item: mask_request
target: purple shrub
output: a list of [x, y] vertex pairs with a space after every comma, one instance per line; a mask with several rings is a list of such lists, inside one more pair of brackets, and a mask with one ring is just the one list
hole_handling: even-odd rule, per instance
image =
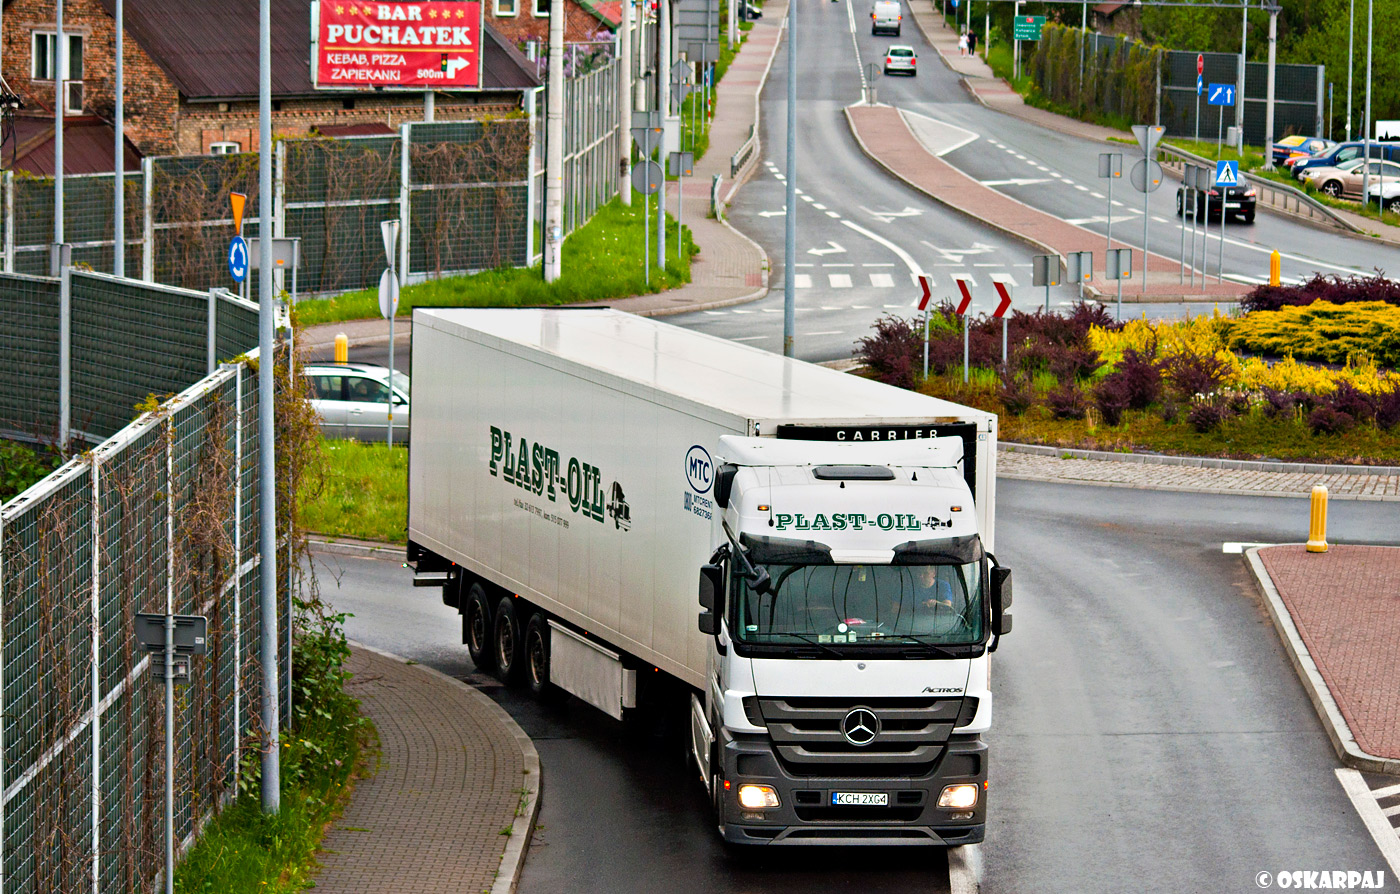
[[1102, 364], [1099, 355], [1090, 348], [1081, 346], [1067, 346], [1060, 349], [1050, 362], [1050, 371], [1061, 381], [1090, 377]]
[[1310, 413], [1307, 419], [1308, 426], [1314, 434], [1333, 434], [1345, 432], [1354, 427], [1356, 419], [1348, 414], [1340, 411], [1327, 403], [1319, 406]]
[[1127, 378], [1115, 372], [1102, 380], [1095, 388], [1093, 392], [1094, 403], [1106, 424], [1116, 426], [1120, 424], [1124, 413], [1131, 404], [1130, 386]]
[[1229, 410], [1232, 415], [1246, 415], [1252, 410], [1252, 404], [1248, 396], [1244, 394], [1235, 394], [1230, 396], [1227, 405]]
[[1400, 425], [1400, 384], [1385, 392], [1375, 395], [1375, 421], [1377, 426], [1384, 430], [1391, 430]]
[[1000, 371], [1000, 380], [998, 396], [1004, 410], [1012, 416], [1021, 416], [1033, 405], [1036, 396], [1033, 384], [1029, 376], [1008, 367], [1002, 367]]
[[1340, 413], [1344, 413], [1357, 422], [1369, 421], [1376, 416], [1375, 402], [1371, 396], [1359, 390], [1351, 382], [1342, 382], [1326, 399], [1326, 403]]
[[1055, 418], [1069, 420], [1083, 419], [1086, 414], [1088, 405], [1085, 393], [1074, 380], [1069, 380], [1047, 394], [1047, 404]]
[[1293, 393], [1265, 386], [1262, 390], [1263, 404], [1263, 411], [1267, 417], [1274, 418], [1292, 413], [1295, 403]]
[[1163, 400], [1161, 407], [1161, 417], [1166, 424], [1174, 424], [1178, 419], [1180, 415], [1180, 405], [1173, 399], [1169, 397]]
[[1198, 395], [1209, 395], [1217, 390], [1228, 372], [1228, 364], [1212, 354], [1199, 354], [1188, 350], [1168, 359], [1165, 370], [1166, 377], [1181, 397], [1189, 400]]
[[1128, 406], [1132, 409], [1145, 409], [1160, 399], [1162, 390], [1162, 377], [1161, 372], [1151, 355], [1129, 348], [1125, 352], [1115, 371], [1108, 378], [1118, 377], [1123, 381], [1128, 399]]
[[1337, 304], [1364, 301], [1379, 301], [1400, 306], [1400, 282], [1387, 279], [1380, 270], [1375, 275], [1368, 277], [1318, 274], [1303, 284], [1294, 286], [1258, 286], [1242, 299], [1240, 305], [1247, 312], [1277, 310], [1284, 306], [1307, 306], [1318, 300], [1324, 300]]
[[915, 383], [915, 369], [922, 369], [923, 333], [921, 321], [901, 318], [892, 314], [878, 318], [872, 326], [876, 335], [863, 337], [857, 341], [856, 355], [882, 382], [904, 388], [913, 388]]
[[1208, 433], [1218, 428], [1230, 415], [1229, 409], [1221, 403], [1211, 400], [1194, 401], [1187, 415], [1186, 421], [1199, 433]]

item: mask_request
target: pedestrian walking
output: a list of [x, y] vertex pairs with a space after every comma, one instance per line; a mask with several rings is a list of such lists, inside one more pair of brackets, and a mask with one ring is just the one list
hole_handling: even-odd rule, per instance
[[967, 33], [968, 54], [975, 56], [976, 53], [977, 37], [975, 30], [969, 30]]
[[968, 53], [969, 44], [967, 32], [965, 30], [960, 34], [959, 43], [960, 56], [966, 57]]

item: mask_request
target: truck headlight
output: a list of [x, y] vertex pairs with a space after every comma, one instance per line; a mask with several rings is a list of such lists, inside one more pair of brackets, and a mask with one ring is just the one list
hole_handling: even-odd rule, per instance
[[976, 784], [957, 784], [944, 787], [937, 802], [938, 808], [969, 809], [976, 806], [978, 798], [978, 788]]
[[743, 809], [768, 809], [780, 807], [780, 800], [775, 790], [769, 785], [745, 784], [738, 788], [738, 801]]

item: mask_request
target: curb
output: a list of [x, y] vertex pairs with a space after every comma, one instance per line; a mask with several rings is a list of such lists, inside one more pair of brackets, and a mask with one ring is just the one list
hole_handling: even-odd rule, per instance
[[1362, 751], [1358, 746], [1326, 683], [1301, 638], [1291, 616], [1258, 555], [1259, 547], [1247, 549], [1245, 556], [1267, 609], [1294, 666], [1338, 756], [1345, 766], [1358, 770], [1400, 776], [1400, 759], [1382, 758]]
[[403, 560], [406, 547], [400, 544], [344, 539], [329, 539], [323, 535], [309, 534], [306, 539], [308, 547], [324, 552], [367, 558]]
[[513, 894], [518, 884], [529, 843], [532, 838], [538, 813], [542, 781], [538, 752], [530, 739], [508, 713], [494, 701], [472, 686], [428, 666], [411, 661], [402, 656], [349, 639], [350, 644], [394, 661], [409, 665], [465, 691], [488, 713], [504, 724], [514, 737], [522, 752], [525, 772], [524, 795], [516, 816], [525, 821], [524, 833], [510, 835], [490, 894]]
[[998, 441], [998, 449], [1002, 451], [1080, 459], [1124, 462], [1138, 464], [1177, 465], [1191, 467], [1247, 471], [1304, 474], [1400, 476], [1400, 466], [1363, 466], [1357, 465], [1296, 463], [1258, 460], [1254, 461], [1192, 456], [1179, 456], [1133, 453], [1121, 453]]

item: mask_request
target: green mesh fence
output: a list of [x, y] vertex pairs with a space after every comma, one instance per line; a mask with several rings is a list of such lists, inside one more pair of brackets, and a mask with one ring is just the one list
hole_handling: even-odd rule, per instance
[[[72, 244], [72, 263], [105, 272], [114, 271], [114, 174], [70, 175], [64, 178], [64, 241]], [[12, 238], [6, 243], [12, 248], [14, 272], [45, 276], [50, 272], [49, 251], [54, 238], [54, 180], [50, 177], [35, 177], [19, 173], [7, 173], [7, 202], [13, 201], [15, 213], [5, 218], [13, 224]], [[143, 215], [142, 174], [138, 171], [125, 174], [125, 207], [126, 275], [135, 276], [141, 269]]]
[[54, 439], [57, 433], [59, 408], [59, 283], [54, 280], [0, 274], [0, 300], [6, 308], [6, 324], [0, 327], [0, 380], [7, 384], [0, 389], [0, 433], [37, 440]]
[[[148, 889], [162, 864], [163, 794], [167, 771], [175, 774], [177, 840], [186, 839], [232, 790], [238, 763], [240, 737], [248, 732], [257, 693], [246, 685], [256, 679], [257, 577], [256, 524], [256, 379], [244, 366], [226, 366], [179, 397], [0, 508], [0, 671], [0, 764], [4, 886], [7, 892], [81, 891], [128, 892]], [[209, 652], [192, 660], [191, 679], [179, 692], [175, 727], [165, 730], [161, 687], [154, 683], [150, 660], [133, 639], [134, 612], [166, 610], [208, 618]], [[177, 767], [164, 767], [164, 739], [173, 734]]]

